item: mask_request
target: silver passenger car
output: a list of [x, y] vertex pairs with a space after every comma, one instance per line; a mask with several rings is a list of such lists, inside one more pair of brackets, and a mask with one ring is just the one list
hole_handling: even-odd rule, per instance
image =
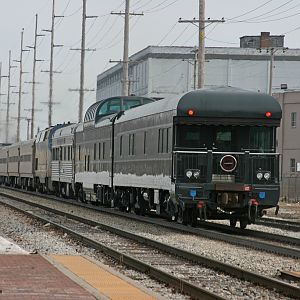
[[78, 124], [73, 124], [62, 128], [57, 129], [53, 135], [52, 142], [52, 153], [51, 172], [52, 182], [53, 188], [56, 193], [60, 193], [68, 197], [73, 196], [74, 186], [74, 160], [75, 134], [74, 134]]

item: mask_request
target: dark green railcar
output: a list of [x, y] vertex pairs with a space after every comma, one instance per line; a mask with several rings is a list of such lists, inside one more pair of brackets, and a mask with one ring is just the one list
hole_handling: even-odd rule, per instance
[[138, 213], [147, 213], [152, 210], [159, 214], [182, 223], [196, 224], [200, 219], [229, 219], [233, 227], [239, 219], [242, 228], [262, 215], [263, 210], [277, 205], [279, 198], [279, 155], [276, 151], [276, 128], [280, 125], [281, 115], [281, 108], [274, 98], [264, 94], [246, 91], [230, 87], [216, 87], [192, 91], [181, 96], [158, 101], [127, 110], [112, 121], [112, 116], [99, 115], [98, 119], [93, 119], [93, 137], [89, 138], [88, 126], [83, 126], [81, 149], [87, 153], [94, 153], [91, 162], [88, 155], [83, 169], [77, 168], [74, 181], [87, 193], [94, 192], [97, 201], [129, 210], [133, 209]]

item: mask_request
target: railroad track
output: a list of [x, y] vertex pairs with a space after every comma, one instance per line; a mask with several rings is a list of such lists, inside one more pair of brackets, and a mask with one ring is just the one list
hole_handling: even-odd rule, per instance
[[300, 222], [291, 221], [287, 220], [277, 219], [273, 218], [263, 217], [256, 223], [259, 225], [260, 225], [287, 230], [296, 232], [300, 232]]
[[[44, 223], [50, 223], [57, 228], [65, 232], [77, 240], [93, 248], [97, 249], [130, 267], [146, 273], [153, 277], [170, 285], [184, 293], [186, 293], [197, 299], [224, 299], [210, 287], [211, 291], [204, 289], [201, 285], [212, 277], [214, 280], [214, 284], [218, 285], [218, 274], [216, 270], [221, 271], [235, 278], [235, 285], [240, 280], [245, 280], [272, 290], [274, 289], [287, 296], [298, 298], [300, 297], [300, 288], [276, 279], [271, 278], [217, 261], [206, 257], [175, 248], [171, 246], [110, 226], [105, 225], [101, 223], [86, 219], [74, 214], [61, 211], [15, 197], [7, 196], [7, 198], [13, 199], [14, 204], [10, 201], [1, 200], [2, 203]], [[240, 282], [241, 286], [246, 284], [244, 282]], [[224, 279], [221, 279], [221, 287]]]
[[[5, 190], [9, 191], [10, 190], [17, 193], [30, 195], [47, 199], [53, 200], [57, 202], [62, 202], [76, 206], [83, 207], [91, 210], [127, 218], [132, 220], [164, 227], [170, 229], [181, 232], [194, 234], [202, 237], [225, 242], [261, 251], [265, 251], [279, 255], [300, 259], [300, 239], [286, 236], [252, 230], [247, 229], [243, 230], [239, 228], [232, 228], [226, 225], [206, 222], [201, 224], [202, 228], [195, 228], [181, 225], [176, 223], [168, 222], [162, 219], [135, 215], [136, 214], [125, 213], [114, 209], [102, 207], [84, 203], [77, 202], [74, 200], [59, 198], [55, 196], [42, 194], [11, 188], [6, 188], [1, 190], [0, 191], [0, 195], [9, 196], [13, 196], [6, 193]], [[289, 244], [294, 245], [294, 248], [274, 244], [274, 241], [284, 244]], [[262, 239], [265, 241], [258, 241], [251, 238]], [[265, 240], [271, 240], [273, 243], [266, 243]]]

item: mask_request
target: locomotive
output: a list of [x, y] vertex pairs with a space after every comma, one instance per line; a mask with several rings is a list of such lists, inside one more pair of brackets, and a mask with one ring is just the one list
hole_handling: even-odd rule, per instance
[[[228, 219], [231, 226], [236, 226], [238, 220], [242, 229], [262, 216], [264, 210], [276, 206], [279, 200], [279, 165], [280, 157], [276, 150], [276, 128], [280, 125], [281, 109], [277, 101], [271, 96], [230, 87], [215, 87], [188, 92], [181, 96], [157, 101], [143, 97], [115, 97], [96, 102], [87, 111], [83, 122], [79, 124], [63, 124], [52, 127], [40, 132], [35, 140], [24, 142], [33, 147], [25, 163], [31, 162], [31, 168], [26, 168], [28, 174], [21, 173], [25, 162], [21, 153], [22, 143], [0, 148], [0, 179], [2, 183], [36, 189], [45, 192], [51, 192], [67, 197], [74, 197], [82, 201], [119, 208], [123, 211], [133, 211], [138, 214], [154, 213], [183, 224], [196, 225], [199, 221], [209, 219]], [[10, 156], [11, 148], [16, 148], [14, 156]], [[10, 166], [14, 162], [16, 170], [12, 172]]]

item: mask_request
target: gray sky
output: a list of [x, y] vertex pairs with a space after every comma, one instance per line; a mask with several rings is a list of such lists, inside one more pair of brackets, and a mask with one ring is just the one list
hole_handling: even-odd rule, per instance
[[[285, 45], [290, 48], [299, 48], [300, 18], [300, 0], [206, 0], [206, 18], [219, 19], [223, 17], [228, 21], [224, 24], [212, 25], [207, 28], [206, 46], [224, 47], [228, 46], [239, 47], [239, 37], [245, 35], [257, 35], [262, 31], [269, 31], [273, 34], [286, 34]], [[131, 18], [130, 33], [130, 55], [150, 45], [176, 45], [195, 46], [197, 42], [197, 27], [190, 24], [177, 24], [178, 18], [191, 19], [198, 16], [198, 0], [131, 0], [131, 11], [138, 12], [144, 12], [144, 16], [136, 16]], [[81, 31], [81, 12], [82, 0], [56, 0], [56, 15], [62, 15], [66, 17], [56, 19], [55, 36], [55, 44], [64, 44], [64, 48], [55, 48], [54, 69], [64, 73], [55, 75], [54, 88], [54, 101], [61, 103], [54, 107], [53, 123], [68, 121], [76, 121], [78, 117], [78, 93], [69, 92], [68, 88], [79, 88], [79, 69], [80, 53], [69, 49], [72, 47], [79, 48]], [[124, 0], [87, 0], [87, 15], [98, 15], [98, 19], [91, 19], [87, 21], [87, 48], [97, 48], [97, 52], [89, 52], [86, 57], [86, 88], [96, 88], [96, 76], [103, 71], [111, 66], [109, 59], [117, 60], [122, 57], [123, 45], [123, 17], [109, 14], [110, 12], [124, 10]], [[23, 26], [25, 28], [24, 39], [24, 45], [33, 45], [34, 19], [35, 13], [39, 13], [39, 29], [50, 29], [52, 0], [12, 0], [8, 1], [0, 0], [1, 5], [0, 16], [0, 37], [1, 41], [0, 56], [3, 65], [2, 70], [3, 75], [7, 75], [8, 63], [8, 49], [12, 50], [13, 59], [19, 59], [20, 47], [20, 33]], [[37, 64], [37, 80], [43, 83], [37, 87], [37, 108], [44, 110], [37, 113], [37, 125], [43, 128], [47, 126], [47, 106], [41, 103], [48, 100], [49, 75], [40, 71], [49, 69], [50, 37], [48, 33], [45, 37], [39, 37], [38, 58], [46, 61]], [[24, 81], [31, 81], [32, 72], [32, 52], [24, 52], [24, 71], [31, 72], [23, 75]], [[24, 117], [30, 114], [23, 110], [31, 106], [31, 86], [23, 83], [24, 91], [30, 93], [23, 96], [22, 113]], [[85, 109], [95, 101], [95, 92], [90, 92], [85, 94]], [[12, 116], [16, 116], [18, 95], [13, 93], [11, 101], [16, 103], [12, 108]], [[18, 85], [18, 68], [14, 68], [12, 78], [12, 85]], [[26, 122], [22, 120], [22, 139], [26, 137]], [[6, 93], [7, 81], [4, 77], [2, 81], [2, 92]], [[1, 129], [6, 112], [1, 111]], [[2, 96], [1, 102], [6, 102], [6, 96]], [[16, 126], [12, 124], [11, 131], [15, 131]], [[5, 104], [1, 103], [1, 110], [5, 109]]]

